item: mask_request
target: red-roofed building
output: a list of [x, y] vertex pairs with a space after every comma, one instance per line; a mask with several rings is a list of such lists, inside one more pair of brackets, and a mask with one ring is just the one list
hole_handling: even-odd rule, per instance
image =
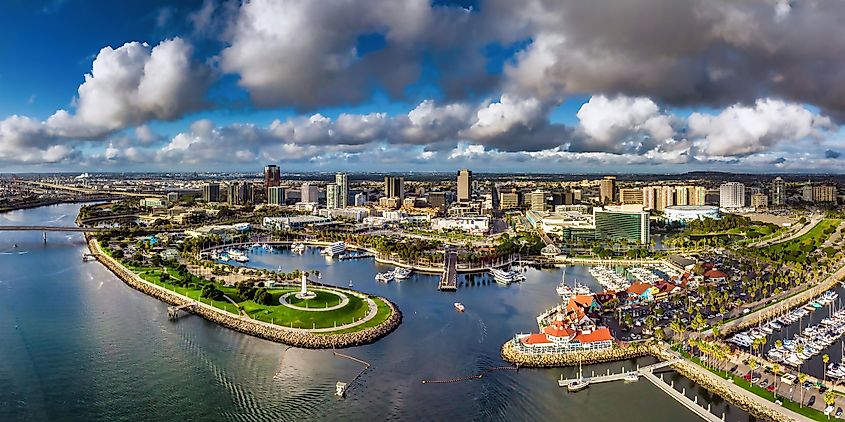
[[726, 280], [728, 276], [724, 272], [714, 269], [712, 269], [707, 271], [703, 274], [704, 278], [708, 281], [715, 282], [722, 282]]
[[566, 338], [571, 340], [575, 335], [576, 331], [567, 327], [564, 322], [559, 320], [554, 320], [552, 324], [548, 326], [543, 329], [543, 333], [550, 337], [553, 337], [557, 339], [561, 339]]
[[613, 339], [612, 335], [609, 329], [605, 327], [601, 327], [591, 332], [583, 332], [576, 335], [575, 340], [580, 342], [583, 344], [593, 343], [608, 342], [612, 343]]
[[532, 333], [521, 339], [521, 343], [529, 347], [534, 346], [548, 346], [553, 344], [551, 340], [545, 334], [541, 333]]
[[651, 285], [646, 283], [636, 282], [638, 283], [634, 283], [626, 290], [628, 294], [628, 301], [635, 303], [649, 301], [653, 300], [654, 293], [656, 293], [657, 289]]

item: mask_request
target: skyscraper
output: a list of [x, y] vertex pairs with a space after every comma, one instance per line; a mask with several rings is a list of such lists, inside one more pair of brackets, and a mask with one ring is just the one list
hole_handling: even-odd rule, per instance
[[229, 205], [245, 205], [251, 203], [253, 195], [252, 183], [246, 182], [233, 182], [227, 185], [227, 200]]
[[728, 182], [720, 185], [720, 207], [725, 208], [741, 208], [745, 206], [745, 187], [742, 183], [736, 182]]
[[204, 202], [219, 202], [220, 198], [220, 185], [217, 183], [207, 183], [202, 186], [202, 194]]
[[548, 192], [540, 189], [538, 189], [530, 193], [530, 210], [535, 211], [541, 212], [546, 210], [546, 201], [549, 194]]
[[315, 203], [319, 201], [319, 192], [317, 186], [313, 185], [308, 182], [304, 182], [301, 186], [301, 202], [308, 203]]
[[771, 206], [782, 206], [785, 204], [786, 196], [786, 189], [784, 180], [780, 177], [776, 177], [772, 182], [771, 187]]
[[326, 188], [326, 209], [332, 209], [343, 208], [341, 200], [342, 195], [341, 192], [341, 187], [337, 184], [328, 184]]
[[341, 172], [336, 173], [335, 180], [335, 184], [337, 185], [338, 193], [337, 208], [345, 208], [348, 204], [348, 177], [346, 173]]
[[271, 205], [285, 205], [286, 198], [285, 197], [285, 191], [283, 187], [279, 186], [268, 187], [267, 203]]
[[602, 203], [607, 203], [615, 201], [615, 188], [616, 176], [605, 176], [600, 182], [600, 190], [599, 201]]
[[269, 188], [272, 187], [279, 186], [281, 178], [280, 177], [280, 168], [276, 165], [267, 165], [264, 169], [264, 183], [265, 191], [269, 192]]
[[386, 176], [384, 180], [385, 187], [384, 189], [386, 197], [391, 198], [399, 198], [400, 202], [404, 199], [404, 178], [402, 177]]
[[457, 174], [457, 202], [467, 202], [471, 199], [472, 177], [472, 172], [467, 169], [460, 169]]

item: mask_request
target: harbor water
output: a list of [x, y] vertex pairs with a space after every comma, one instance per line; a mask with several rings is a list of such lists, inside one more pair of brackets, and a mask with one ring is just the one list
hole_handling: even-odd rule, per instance
[[[417, 274], [401, 282], [377, 283], [373, 275], [394, 267], [375, 264], [371, 259], [342, 261], [327, 259], [311, 248], [300, 256], [286, 251], [250, 254], [251, 266], [276, 270], [320, 270], [323, 282], [347, 287], [351, 279], [356, 289], [390, 298], [404, 311], [404, 322], [395, 332], [376, 343], [343, 351], [373, 365], [351, 386], [345, 399], [335, 397], [335, 382], [351, 380], [361, 369], [361, 365], [323, 351], [295, 349], [228, 330], [191, 315], [169, 322], [165, 304], [127, 287], [97, 262], [82, 262], [85, 245], [81, 234], [48, 233], [46, 245], [40, 232], [0, 232], [0, 397], [0, 420], [201, 420], [458, 420], [679, 421], [694, 420], [696, 416], [643, 379], [636, 384], [611, 383], [592, 386], [574, 395], [556, 386], [559, 376], [574, 376], [576, 369], [527, 369], [493, 372], [480, 379], [450, 384], [424, 384], [420, 381], [464, 377], [504, 364], [499, 355], [500, 346], [516, 333], [536, 330], [535, 315], [559, 303], [555, 292], [562, 270], [527, 270], [525, 283], [503, 287], [484, 277], [466, 277], [456, 293], [437, 292], [437, 276]], [[1, 225], [72, 225], [79, 206], [68, 204], [0, 214]], [[726, 421], [750, 420], [748, 415], [671, 372], [677, 388], [712, 405], [716, 415], [726, 411]], [[632, 368], [651, 359], [585, 367], [585, 373]], [[597, 287], [585, 267], [569, 267], [566, 278]], [[456, 312], [452, 302], [463, 302], [467, 312]]]

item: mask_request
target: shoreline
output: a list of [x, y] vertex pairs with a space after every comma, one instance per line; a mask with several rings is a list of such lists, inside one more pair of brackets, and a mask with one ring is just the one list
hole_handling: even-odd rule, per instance
[[[187, 297], [144, 280], [101, 251], [95, 237], [85, 235], [89, 251], [97, 260], [128, 286], [138, 291], [168, 304], [176, 306], [191, 304], [197, 305], [184, 310], [228, 329], [263, 339], [296, 347], [310, 349], [325, 349], [353, 347], [372, 343], [391, 333], [401, 324], [403, 316], [398, 307], [388, 299], [379, 296], [392, 311], [389, 317], [379, 325], [351, 333], [314, 333], [301, 329], [293, 329], [241, 317]], [[367, 295], [366, 293], [354, 291], [355, 293]], [[344, 291], [349, 289], [337, 288]]]
[[0, 208], [0, 214], [14, 211], [32, 209], [42, 207], [46, 207], [64, 204], [72, 204], [93, 202], [108, 201], [121, 198], [118, 196], [106, 196], [102, 198], [81, 199], [65, 200], [53, 200], [37, 202]]
[[[503, 344], [500, 353], [503, 360], [523, 368], [549, 368], [574, 366], [580, 364], [593, 364], [614, 362], [648, 356], [664, 361], [671, 360], [680, 356], [675, 356], [661, 347], [650, 343], [644, 343], [635, 345], [629, 344], [625, 347], [614, 346], [610, 349], [580, 353], [554, 354], [545, 354], [531, 355], [518, 351], [510, 340]], [[769, 421], [785, 422], [799, 420], [786, 413], [787, 409], [781, 407], [776, 411], [762, 402], [767, 400], [748, 391], [739, 392], [725, 385], [727, 381], [703, 368], [683, 358], [680, 362], [671, 365], [671, 368], [694, 383], [747, 412], [754, 417]]]

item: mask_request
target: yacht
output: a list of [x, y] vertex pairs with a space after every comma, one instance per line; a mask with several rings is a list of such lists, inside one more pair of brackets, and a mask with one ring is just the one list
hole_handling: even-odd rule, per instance
[[233, 260], [242, 263], [247, 262], [250, 260], [249, 259], [245, 254], [238, 250], [234, 249], [230, 249], [225, 253]]
[[349, 286], [348, 284], [349, 287], [353, 287], [353, 282], [351, 279], [349, 282]]
[[406, 268], [400, 267], [398, 267], [393, 271], [394, 277], [397, 281], [399, 280], [403, 280], [407, 279], [411, 276], [412, 272], [412, 270]]
[[515, 271], [509, 270], [505, 270], [493, 268], [491, 272], [496, 282], [500, 284], [506, 285], [513, 282], [517, 282], [525, 280], [525, 276]]
[[341, 241], [339, 242], [335, 242], [327, 246], [323, 249], [322, 254], [329, 256], [334, 256], [338, 255], [342, 253], [346, 250], [345, 243]]
[[306, 247], [304, 243], [296, 242], [292, 244], [291, 248], [292, 252], [300, 254], [304, 253], [306, 249]]
[[459, 302], [455, 302], [454, 305], [455, 309], [461, 312], [464, 312], [465, 308], [463, 304]]
[[391, 271], [387, 271], [389, 272], [379, 273], [375, 276], [375, 280], [377, 281], [384, 282], [389, 282], [393, 280], [394, 280], [394, 273]]

